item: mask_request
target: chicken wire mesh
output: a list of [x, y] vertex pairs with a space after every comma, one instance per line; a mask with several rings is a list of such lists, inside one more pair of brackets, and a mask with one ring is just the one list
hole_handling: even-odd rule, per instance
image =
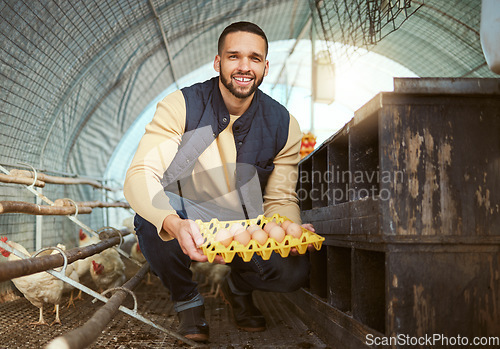
[[357, 47], [368, 47], [376, 44], [389, 34], [397, 29], [412, 15], [421, 7], [423, 3], [417, 6], [410, 0], [352, 0], [334, 1], [310, 0], [313, 15], [318, 17], [321, 26], [323, 39], [332, 42], [342, 42], [345, 44]]
[[[479, 38], [480, 14], [481, 1], [446, 1], [428, 0], [424, 1], [406, 0], [354, 0], [330, 1], [310, 0], [311, 11], [318, 38], [328, 42], [332, 61], [347, 57], [354, 60], [357, 55], [357, 48], [363, 48], [384, 55], [403, 65], [409, 66], [411, 61], [412, 70], [420, 76], [431, 77], [492, 77], [496, 76], [486, 66]], [[341, 47], [332, 45], [333, 42], [340, 42], [346, 45]]]

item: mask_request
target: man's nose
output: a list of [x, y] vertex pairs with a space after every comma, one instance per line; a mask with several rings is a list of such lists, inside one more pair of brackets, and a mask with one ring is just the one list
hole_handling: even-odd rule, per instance
[[250, 69], [249, 60], [247, 58], [243, 58], [239, 61], [239, 65], [238, 67], [240, 71], [249, 71]]

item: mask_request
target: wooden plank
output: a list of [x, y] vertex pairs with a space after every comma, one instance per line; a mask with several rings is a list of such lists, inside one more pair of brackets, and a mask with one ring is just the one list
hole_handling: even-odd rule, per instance
[[327, 273], [328, 303], [343, 312], [352, 312], [351, 301], [351, 249], [342, 247], [331, 246], [327, 246]]
[[433, 333], [438, 333], [447, 336], [455, 336], [459, 334], [470, 339], [476, 336], [498, 336], [500, 332], [500, 302], [498, 301], [500, 293], [500, 260], [498, 252], [479, 253], [472, 250], [465, 252], [442, 252], [438, 253], [414, 252], [391, 253], [387, 255], [387, 276], [388, 280], [387, 301], [387, 334], [404, 333], [414, 336]]
[[316, 152], [312, 158], [312, 189], [310, 194], [312, 201], [312, 209], [327, 206], [329, 201], [328, 183], [328, 179], [326, 175], [328, 168], [328, 148], [324, 146], [324, 148]]
[[340, 204], [348, 201], [348, 193], [350, 173], [349, 168], [349, 143], [347, 134], [342, 134], [330, 142], [328, 146], [328, 168], [329, 172], [328, 177], [329, 178], [328, 185], [328, 191], [330, 195], [328, 204], [331, 206]]
[[322, 298], [327, 298], [327, 249], [323, 248], [319, 251], [315, 251], [309, 254], [311, 267], [310, 272], [309, 284], [311, 292], [312, 293]]
[[352, 318], [348, 313], [344, 313], [336, 309], [302, 288], [301, 290], [291, 293], [284, 294], [284, 299], [288, 300], [289, 304], [303, 321], [320, 336], [320, 338], [333, 348], [352, 349], [371, 348], [365, 344], [366, 337], [369, 333], [374, 336], [382, 336], [382, 334], [366, 326]]
[[443, 94], [467, 94], [500, 95], [500, 79], [496, 78], [483, 78], [479, 79], [475, 78], [394, 78], [394, 91], [400, 93], [420, 93]]
[[397, 104], [384, 106], [381, 116], [381, 171], [396, 174], [393, 181], [380, 181], [381, 192], [388, 193], [389, 200], [382, 201], [382, 228], [385, 234], [391, 235], [448, 236], [483, 236], [500, 235], [500, 180], [498, 174], [500, 170], [500, 102], [499, 98], [448, 97], [427, 97], [393, 96], [394, 101], [404, 99], [408, 104]]
[[385, 297], [385, 254], [381, 252], [370, 251], [358, 249], [353, 249], [352, 253], [352, 288], [351, 293], [353, 317], [361, 322], [382, 333], [385, 333]]
[[378, 137], [379, 119], [379, 114], [378, 112], [366, 117], [367, 118], [352, 127], [349, 135], [349, 170], [350, 174], [349, 193], [349, 200], [353, 201], [378, 195], [379, 187], [379, 141]]
[[331, 220], [349, 218], [349, 206], [348, 202], [343, 204], [332, 206], [327, 206], [319, 208], [309, 210], [305, 210], [301, 211], [302, 219], [313, 222], [320, 221], [329, 221]]
[[349, 217], [358, 217], [377, 216], [379, 213], [380, 200], [376, 197], [367, 197], [369, 198], [349, 202]]

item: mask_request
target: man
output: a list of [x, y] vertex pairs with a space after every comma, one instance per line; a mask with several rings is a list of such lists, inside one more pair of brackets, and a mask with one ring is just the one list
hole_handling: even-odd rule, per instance
[[[247, 22], [237, 22], [227, 27], [220, 36], [214, 67], [220, 76], [175, 92], [159, 103], [153, 120], [147, 127], [126, 177], [124, 189], [125, 196], [136, 212], [135, 227], [141, 248], [152, 269], [170, 291], [179, 319], [179, 332], [188, 338], [198, 341], [208, 341], [208, 325], [205, 320], [203, 298], [199, 293], [189, 268], [191, 261], [207, 262], [207, 258], [198, 247], [205, 242], [194, 219], [208, 221], [213, 218], [224, 220], [255, 218], [262, 213], [269, 217], [276, 212], [300, 224], [300, 216], [295, 189], [301, 137], [299, 125], [285, 108], [258, 89], [269, 69], [267, 58], [268, 44], [265, 34], [257, 25]], [[231, 271], [222, 286], [224, 296], [231, 306], [237, 326], [246, 331], [265, 331], [265, 319], [252, 300], [252, 290], [285, 292], [293, 291], [306, 284], [309, 270], [308, 257], [296, 255], [282, 258], [274, 252], [267, 262], [255, 254], [250, 262], [243, 262], [237, 255], [230, 264]], [[217, 256], [215, 262], [224, 263], [222, 256]]]

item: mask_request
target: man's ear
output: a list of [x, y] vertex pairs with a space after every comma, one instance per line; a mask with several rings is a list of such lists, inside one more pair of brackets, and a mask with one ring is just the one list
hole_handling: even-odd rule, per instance
[[267, 59], [266, 62], [264, 73], [264, 76], [267, 76], [269, 71], [269, 62]]
[[215, 71], [220, 73], [220, 56], [218, 55], [216, 55], [214, 61], [214, 69]]

